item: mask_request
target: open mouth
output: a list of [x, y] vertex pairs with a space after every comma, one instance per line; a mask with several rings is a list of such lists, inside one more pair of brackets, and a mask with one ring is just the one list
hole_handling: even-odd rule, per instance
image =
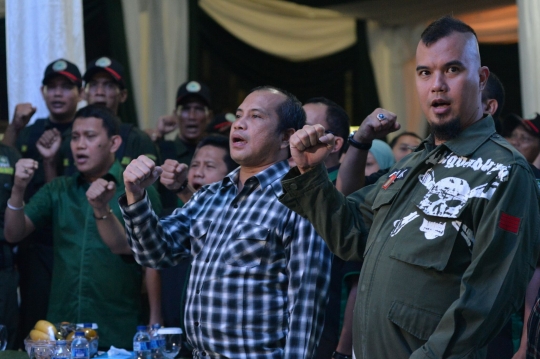
[[81, 164], [87, 162], [89, 157], [87, 155], [81, 154], [77, 154], [73, 156], [75, 157], [74, 158], [76, 163]]
[[236, 135], [232, 135], [231, 138], [232, 143], [235, 144], [241, 144], [246, 143], [246, 140], [240, 136]]
[[436, 99], [432, 101], [431, 105], [436, 108], [447, 107], [450, 105], [450, 102], [442, 99]]
[[193, 183], [192, 186], [195, 191], [198, 191], [203, 185], [204, 184], [197, 183]]
[[52, 102], [51, 103], [51, 107], [54, 108], [61, 108], [65, 106], [65, 103], [64, 102], [54, 101]]

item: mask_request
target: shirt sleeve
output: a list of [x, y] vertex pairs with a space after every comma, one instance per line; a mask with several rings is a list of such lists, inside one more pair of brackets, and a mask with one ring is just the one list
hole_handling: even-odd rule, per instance
[[283, 358], [311, 358], [321, 335], [324, 322], [325, 307], [328, 299], [327, 295], [330, 279], [330, 269], [332, 256], [324, 242], [318, 235], [312, 225], [306, 220], [295, 214], [291, 214], [294, 221], [294, 227], [284, 243], [287, 260], [287, 272], [289, 279], [289, 285], [287, 290], [289, 322], [289, 331], [285, 345]]
[[45, 185], [38, 190], [32, 197], [28, 204], [26, 204], [24, 210], [26, 215], [32, 222], [36, 230], [43, 227], [47, 223], [52, 221], [53, 203], [51, 191], [51, 182]]
[[[166, 217], [160, 220], [153, 209], [148, 193], [145, 193], [145, 197], [141, 200], [131, 205], [127, 205], [125, 194], [119, 198], [119, 204], [121, 209], [125, 224], [127, 238], [136, 260], [141, 265], [152, 268], [164, 268], [173, 266], [179, 261], [188, 258], [190, 253], [189, 246], [190, 221], [189, 214], [190, 210], [188, 206], [175, 210], [172, 215]], [[188, 203], [194, 203], [193, 200]]]
[[365, 197], [368, 188], [362, 189], [346, 197], [337, 190], [329, 180], [323, 165], [319, 166], [301, 175], [296, 168], [291, 169], [287, 175], [283, 178], [282, 183], [285, 194], [279, 198], [280, 202], [303, 217], [307, 218], [327, 244], [331, 251], [344, 260], [362, 260], [367, 236], [369, 231], [368, 226], [372, 219], [371, 207]]
[[424, 345], [413, 353], [410, 358], [464, 358], [488, 344], [514, 312], [522, 305], [527, 285], [535, 267], [539, 249], [540, 223], [539, 207], [540, 197], [538, 189], [527, 170], [519, 165], [514, 165], [508, 181], [501, 183], [490, 200], [478, 199], [473, 209], [472, 218], [475, 240], [470, 264], [462, 276], [460, 296], [455, 300], [444, 314], [437, 328]]

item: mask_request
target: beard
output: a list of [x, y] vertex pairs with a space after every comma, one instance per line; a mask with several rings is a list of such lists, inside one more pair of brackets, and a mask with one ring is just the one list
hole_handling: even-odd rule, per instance
[[460, 117], [456, 117], [445, 123], [439, 124], [430, 124], [430, 132], [436, 140], [444, 142], [451, 140], [457, 137], [462, 132], [461, 125]]

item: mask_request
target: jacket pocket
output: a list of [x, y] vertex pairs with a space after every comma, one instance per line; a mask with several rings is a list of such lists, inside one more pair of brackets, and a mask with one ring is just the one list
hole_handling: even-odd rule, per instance
[[428, 339], [435, 330], [442, 318], [442, 314], [440, 314], [433, 312], [404, 303], [396, 301], [394, 301], [390, 309], [387, 318], [402, 329], [419, 339], [427, 341]]
[[[395, 187], [391, 187], [386, 190], [380, 190], [376, 196], [373, 203], [372, 208], [374, 215], [376, 213], [380, 215], [386, 215], [386, 213], [383, 213], [385, 205], [389, 207], [393, 202], [400, 189]], [[369, 251], [376, 237], [375, 235], [368, 237], [366, 245], [363, 256], [365, 257]]]
[[262, 259], [266, 252], [267, 239], [271, 229], [266, 228], [266, 227], [248, 223], [239, 223], [234, 234], [228, 244], [228, 248], [224, 256], [224, 260], [228, 265], [243, 267], [254, 267], [260, 265]]
[[205, 244], [208, 231], [212, 223], [212, 220], [198, 220], [192, 219], [190, 225], [191, 249], [191, 253], [193, 257], [196, 257], [202, 250]]

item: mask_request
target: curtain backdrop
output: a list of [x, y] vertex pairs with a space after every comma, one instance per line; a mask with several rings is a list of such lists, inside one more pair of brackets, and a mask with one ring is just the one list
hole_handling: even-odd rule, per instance
[[314, 96], [324, 96], [333, 100], [345, 108], [351, 117], [352, 124], [357, 125], [379, 104], [372, 70], [368, 55], [364, 23], [359, 21], [356, 30], [359, 39], [353, 46], [331, 55], [307, 61], [291, 61], [260, 51], [235, 37], [198, 7], [193, 7], [190, 24], [190, 79], [199, 80], [208, 84], [212, 92], [213, 103], [215, 112], [234, 112], [251, 88], [262, 85], [272, 85], [280, 87], [293, 93], [302, 101]]
[[11, 121], [16, 103], [30, 102], [38, 109], [32, 120], [48, 116], [48, 111], [41, 95], [40, 88], [45, 68], [49, 63], [58, 58], [65, 58], [76, 64], [83, 73], [85, 69], [85, 55], [83, 25], [83, 9], [81, 0], [6, 0], [6, 38], [9, 120]]
[[141, 128], [155, 128], [159, 116], [171, 113], [174, 108], [177, 88], [187, 79], [188, 43], [188, 0], [122, 0], [123, 11], [126, 28], [126, 33], [131, 74], [134, 90], [133, 94], [139, 116], [139, 124]]
[[345, 49], [354, 44], [356, 40], [355, 19], [341, 14], [335, 11], [304, 6], [281, 0], [199, 0], [200, 7], [219, 24], [236, 37], [258, 50], [292, 61], [302, 61], [314, 59], [330, 55]]
[[384, 26], [372, 21], [368, 21], [368, 30], [369, 51], [374, 70], [381, 106], [397, 115], [398, 121], [401, 125], [403, 130], [414, 132], [423, 137], [426, 132], [427, 124], [422, 113], [416, 91], [415, 80], [415, 55], [418, 42], [425, 25], [409, 26], [404, 25], [395, 27]]
[[540, 113], [540, 45], [539, 41], [540, 27], [540, 1], [536, 0], [518, 0], [519, 18], [520, 18], [519, 29], [519, 47], [521, 78], [523, 118], [534, 118], [536, 112]]

